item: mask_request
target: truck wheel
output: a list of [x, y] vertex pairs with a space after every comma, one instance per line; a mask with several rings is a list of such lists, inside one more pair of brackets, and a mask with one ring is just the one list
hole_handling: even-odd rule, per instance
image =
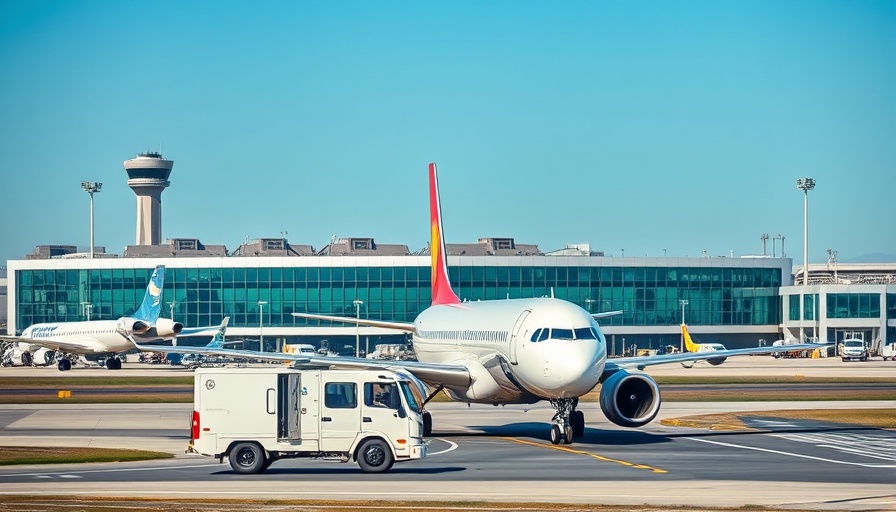
[[389, 470], [394, 463], [394, 459], [392, 455], [391, 451], [384, 441], [377, 439], [370, 439], [363, 442], [358, 450], [357, 461], [361, 469], [366, 472], [384, 472]]
[[230, 464], [233, 470], [238, 473], [245, 474], [253, 474], [265, 470], [265, 455], [260, 446], [254, 443], [237, 443], [231, 450], [228, 455]]

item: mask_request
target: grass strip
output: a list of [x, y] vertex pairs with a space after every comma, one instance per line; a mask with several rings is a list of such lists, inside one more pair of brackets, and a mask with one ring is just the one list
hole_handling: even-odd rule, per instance
[[173, 458], [172, 454], [160, 452], [124, 449], [91, 448], [83, 447], [38, 447], [0, 446], [0, 465], [37, 464], [77, 463], [98, 462], [121, 462]]
[[714, 430], [751, 430], [740, 418], [749, 417], [770, 417], [819, 421], [886, 429], [896, 429], [896, 409], [824, 409], [802, 410], [778, 410], [707, 414], [665, 419], [661, 421], [662, 425], [679, 427], [700, 428]]

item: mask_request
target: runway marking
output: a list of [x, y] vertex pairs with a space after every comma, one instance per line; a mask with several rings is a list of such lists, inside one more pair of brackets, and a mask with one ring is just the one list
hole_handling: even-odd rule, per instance
[[863, 467], [870, 468], [896, 468], [896, 465], [874, 464], [870, 464], [855, 462], [844, 461], [796, 453], [758, 447], [754, 447], [729, 443], [689, 437], [687, 437], [689, 440], [722, 446], [763, 452], [787, 456], [837, 464]]
[[551, 445], [530, 441], [509, 437], [504, 437], [503, 439], [519, 443], [538, 447], [547, 448], [563, 451], [575, 454], [584, 455], [603, 461], [616, 463], [636, 469], [642, 469], [649, 470], [655, 473], [666, 473], [669, 471], [647, 465], [634, 463], [630, 462], [606, 457], [593, 453], [587, 451], [579, 450], [557, 445]]
[[436, 452], [428, 452], [426, 457], [430, 456], [442, 454], [447, 453], [454, 450], [458, 448], [458, 446], [456, 443], [440, 438], [434, 438], [451, 445], [447, 449]]

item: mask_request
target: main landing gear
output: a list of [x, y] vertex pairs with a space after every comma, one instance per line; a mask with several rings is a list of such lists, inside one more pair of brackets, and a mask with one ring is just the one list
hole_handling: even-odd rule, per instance
[[578, 398], [570, 399], [551, 399], [550, 402], [553, 408], [557, 411], [552, 420], [552, 425], [550, 431], [550, 440], [552, 444], [571, 444], [574, 437], [580, 437], [584, 435], [585, 421], [583, 412], [575, 409], [578, 403]]
[[109, 356], [105, 361], [105, 368], [112, 370], [120, 370], [122, 367], [122, 363], [121, 359], [117, 356]]

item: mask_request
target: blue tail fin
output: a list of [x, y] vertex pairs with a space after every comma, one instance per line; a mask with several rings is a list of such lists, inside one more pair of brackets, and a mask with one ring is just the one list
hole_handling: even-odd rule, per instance
[[224, 348], [224, 337], [227, 326], [229, 322], [229, 317], [224, 317], [224, 318], [218, 330], [215, 334], [213, 338], [206, 346], [208, 348]]
[[153, 273], [147, 286], [145, 295], [142, 304], [133, 316], [134, 318], [154, 325], [160, 316], [161, 308], [161, 298], [163, 285], [164, 281], [165, 267], [161, 265], [155, 267]]

